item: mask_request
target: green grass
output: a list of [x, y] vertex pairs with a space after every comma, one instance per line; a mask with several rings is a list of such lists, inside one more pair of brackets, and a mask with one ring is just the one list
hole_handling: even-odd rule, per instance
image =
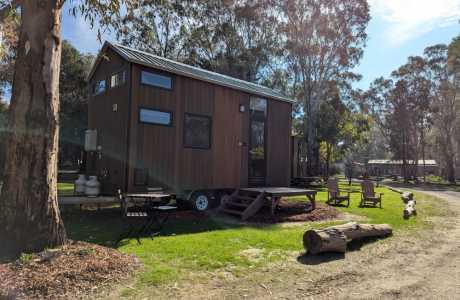
[[[122, 252], [136, 255], [144, 264], [144, 269], [139, 278], [141, 284], [158, 284], [180, 279], [197, 272], [215, 271], [220, 269], [231, 270], [234, 274], [281, 259], [286, 251], [302, 251], [302, 236], [304, 231], [309, 228], [325, 226], [325, 224], [314, 224], [285, 228], [278, 225], [268, 226], [244, 226], [226, 223], [216, 219], [205, 219], [198, 221], [175, 221], [168, 224], [160, 237], [141, 239], [141, 245], [134, 239], [122, 241], [118, 248]], [[113, 242], [121, 232], [123, 226], [118, 215], [117, 209], [105, 212], [88, 211], [83, 214], [76, 212], [64, 214], [64, 221], [69, 234], [72, 239], [83, 240], [108, 246], [113, 246]], [[244, 256], [243, 250], [256, 249], [257, 257]]]
[[[381, 223], [385, 223], [390, 225], [395, 229], [412, 229], [420, 226], [427, 225], [426, 219], [422, 217], [418, 218], [411, 218], [405, 221], [402, 217], [405, 204], [401, 201], [400, 194], [392, 191], [385, 187], [376, 188], [376, 193], [384, 193], [382, 203], [382, 209], [373, 207], [359, 207], [361, 197], [359, 184], [353, 182], [351, 186], [342, 182], [339, 188], [343, 191], [352, 191], [351, 196], [350, 207], [345, 207], [339, 206], [336, 208], [340, 211], [368, 218], [367, 222], [376, 224]], [[431, 209], [433, 205], [433, 199], [424, 195], [419, 195], [418, 199], [423, 200], [417, 203], [417, 208], [421, 213], [426, 209]], [[317, 197], [318, 201], [325, 203], [327, 199], [327, 189], [325, 187], [318, 192]], [[302, 198], [298, 200], [303, 200]]]
[[72, 196], [74, 193], [74, 184], [70, 183], [58, 183], [58, 195], [61, 196]]
[[[228, 271], [237, 276], [250, 270], [285, 258], [288, 252], [295, 252], [300, 255], [303, 251], [302, 236], [307, 229], [323, 227], [344, 222], [312, 223], [288, 227], [279, 225], [265, 226], [246, 226], [224, 222], [219, 219], [208, 218], [200, 220], [176, 220], [168, 222], [161, 236], [153, 238], [143, 238], [140, 246], [134, 239], [124, 240], [117, 248], [123, 252], [136, 255], [145, 266], [137, 280], [138, 285], [154, 285], [187, 279], [211, 272], [223, 270]], [[407, 221], [402, 219], [403, 205], [400, 195], [385, 188], [380, 188], [376, 191], [385, 193], [383, 200], [383, 209], [375, 208], [358, 208], [360, 193], [353, 194], [350, 208], [342, 207], [337, 208], [341, 211], [367, 218], [369, 223], [388, 223], [398, 232], [429, 226], [426, 216], [440, 214], [435, 198], [418, 197], [418, 216]], [[123, 226], [117, 208], [102, 211], [64, 212], [64, 221], [70, 237], [77, 240], [81, 240], [113, 247], [113, 243], [121, 232]], [[326, 202], [326, 190], [321, 190], [317, 196], [318, 201]], [[352, 185], [351, 189], [359, 189], [358, 185]], [[292, 201], [305, 200], [297, 197]]]

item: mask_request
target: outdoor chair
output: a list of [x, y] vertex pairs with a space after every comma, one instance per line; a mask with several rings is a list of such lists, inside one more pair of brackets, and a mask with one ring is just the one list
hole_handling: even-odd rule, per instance
[[379, 193], [378, 195], [375, 193], [373, 181], [365, 180], [361, 183], [362, 188], [361, 197], [360, 207], [369, 206], [367, 205], [375, 206], [379, 205], [380, 208], [382, 208], [382, 199], [383, 193]]
[[332, 205], [339, 205], [343, 202], [347, 202], [346, 206], [349, 207], [350, 203], [350, 193], [348, 190], [345, 195], [340, 193], [342, 192], [339, 188], [339, 180], [335, 178], [331, 178], [327, 180], [328, 195], [327, 204]]

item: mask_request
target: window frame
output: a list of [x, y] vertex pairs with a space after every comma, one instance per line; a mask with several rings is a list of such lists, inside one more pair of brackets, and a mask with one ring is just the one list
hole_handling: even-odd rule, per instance
[[[143, 124], [155, 126], [172, 127], [173, 127], [174, 117], [174, 115], [172, 111], [163, 110], [159, 109], [141, 106], [139, 106], [138, 109], [138, 122], [139, 124]], [[170, 115], [170, 120], [169, 124], [155, 123], [143, 121], [141, 119], [141, 111], [144, 110], [155, 111], [157, 112], [166, 113]]]
[[[119, 87], [120, 87], [126, 84], [127, 80], [127, 71], [124, 69], [117, 71], [111, 74], [109, 78], [109, 89], [113, 89]], [[120, 84], [113, 86], [112, 85], [112, 80], [113, 76], [117, 75], [119, 74], [123, 74], [123, 82]]]
[[[174, 88], [175, 83], [174, 80], [174, 76], [169, 73], [164, 72], [162, 71], [147, 69], [141, 69], [140, 72], [139, 81], [141, 86], [146, 86], [154, 88], [156, 88], [168, 91], [172, 91]], [[155, 85], [150, 84], [143, 82], [142, 77], [143, 72], [170, 78], [171, 83], [171, 87], [169, 88], [161, 86]]]
[[[107, 90], [107, 79], [105, 78], [103, 79], [97, 80], [92, 84], [92, 88], [91, 92], [92, 96], [97, 96], [102, 94], [106, 92]], [[104, 89], [101, 91], [96, 93], [95, 90], [96, 87], [100, 82], [104, 82]]]
[[[211, 150], [212, 148], [212, 135], [213, 131], [212, 129], [213, 125], [212, 120], [212, 116], [200, 114], [193, 113], [189, 113], [185, 112], [184, 114], [183, 125], [183, 147], [187, 149], [206, 150]], [[187, 116], [197, 117], [202, 118], [208, 119], [209, 121], [209, 145], [208, 147], [204, 147], [190, 146], [186, 144], [186, 129], [187, 131], [186, 120]]]

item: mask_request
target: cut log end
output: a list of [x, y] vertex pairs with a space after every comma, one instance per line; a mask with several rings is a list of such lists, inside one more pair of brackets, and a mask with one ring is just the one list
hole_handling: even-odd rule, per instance
[[338, 252], [342, 253], [346, 252], [347, 239], [345, 235], [337, 231], [322, 231], [310, 230], [305, 233], [303, 239], [304, 244], [304, 248], [311, 254], [315, 255], [324, 252]]

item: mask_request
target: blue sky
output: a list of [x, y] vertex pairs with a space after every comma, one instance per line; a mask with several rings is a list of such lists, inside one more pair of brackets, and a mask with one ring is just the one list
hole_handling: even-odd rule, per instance
[[[368, 28], [369, 41], [362, 61], [356, 71], [363, 75], [363, 80], [355, 85], [360, 88], [366, 89], [371, 81], [380, 76], [389, 76], [392, 71], [396, 69], [406, 61], [408, 56], [422, 54], [425, 47], [439, 43], [449, 43], [456, 35], [460, 34], [460, 0], [368, 0], [371, 6], [371, 13], [372, 19]], [[96, 39], [97, 31], [93, 29], [81, 18], [74, 18], [68, 14], [68, 7], [64, 7], [62, 32], [63, 38], [68, 40], [78, 49], [83, 52], [97, 53], [102, 44]], [[113, 34], [107, 33], [103, 35], [105, 39], [114, 40]]]

